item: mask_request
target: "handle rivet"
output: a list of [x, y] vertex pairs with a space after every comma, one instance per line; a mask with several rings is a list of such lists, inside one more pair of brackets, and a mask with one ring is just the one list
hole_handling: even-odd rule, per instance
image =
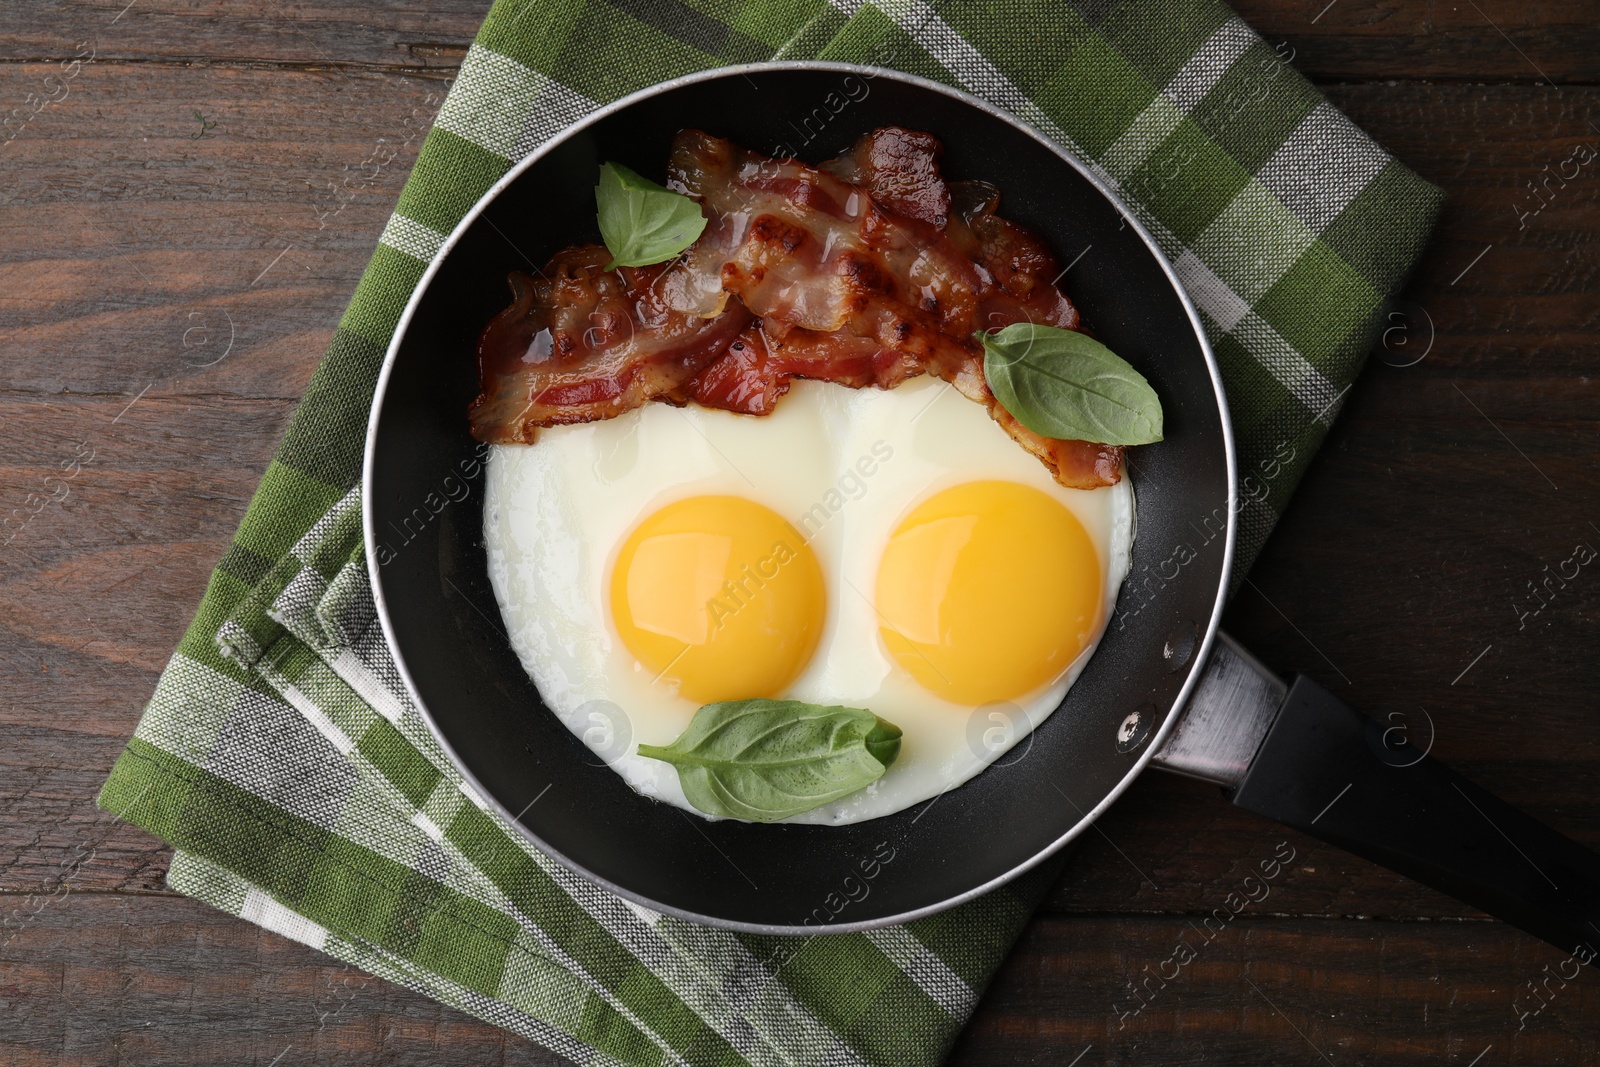
[[1126, 754], [1136, 749], [1144, 743], [1150, 732], [1150, 725], [1154, 717], [1154, 708], [1150, 708], [1133, 711], [1123, 721], [1117, 730], [1116, 741], [1117, 752]]
[[1192, 621], [1184, 621], [1173, 630], [1164, 643], [1162, 654], [1169, 670], [1176, 671], [1184, 667], [1189, 661], [1198, 642], [1198, 629]]

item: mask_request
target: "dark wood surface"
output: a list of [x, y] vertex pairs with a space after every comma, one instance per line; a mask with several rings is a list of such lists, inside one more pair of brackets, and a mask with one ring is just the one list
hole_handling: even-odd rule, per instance
[[[92, 41], [96, 57], [0, 153], [0, 511], [22, 507], [85, 441], [94, 457], [0, 554], [0, 908], [10, 919], [0, 943], [0, 1064], [556, 1064], [559, 1059], [505, 1033], [169, 892], [165, 846], [96, 812], [92, 801], [220, 554], [374, 244], [417, 146], [407, 121], [433, 112], [482, 15], [485, 0], [240, 5], [215, 1], [9, 2], [0, 41], [0, 114], [44, 89], [44, 77]], [[1600, 3], [1552, 0], [1247, 2], [1238, 10], [1271, 41], [1285, 40], [1334, 102], [1451, 197], [1440, 230], [1409, 292], [1408, 367], [1370, 366], [1227, 622], [1275, 668], [1306, 671], [1372, 714], [1429, 712], [1439, 757], [1582, 842], [1600, 848], [1600, 574], [1586, 569], [1535, 617], [1524, 585], [1585, 541], [1599, 548], [1600, 163], [1590, 165], [1522, 226], [1528, 183], [1600, 133]], [[1563, 954], [1405, 879], [1230, 809], [1208, 786], [1148, 774], [1091, 834], [980, 1006], [952, 1061], [961, 1065], [1590, 1064], [1600, 1061], [1600, 976], [1586, 969], [1519, 1026], [1529, 990]], [[1118, 1023], [1128, 981], [1170, 956], [1178, 939], [1283, 839], [1298, 851], [1269, 898], [1216, 939], [1143, 1011]], [[392, 165], [360, 169], [380, 146], [400, 147]]]

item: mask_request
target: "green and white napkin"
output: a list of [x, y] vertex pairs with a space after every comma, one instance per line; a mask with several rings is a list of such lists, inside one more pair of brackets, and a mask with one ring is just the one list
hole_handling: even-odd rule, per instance
[[172, 887], [539, 1042], [580, 1064], [921, 1066], [939, 1063], [1049, 882], [1053, 866], [944, 915], [873, 933], [790, 939], [737, 935], [654, 914], [591, 885], [520, 842], [454, 773], [407, 697], [375, 620], [360, 534], [359, 478], [365, 426], [378, 370], [402, 308], [431, 258], [464, 213], [516, 160], [597, 106], [662, 80], [712, 66], [777, 58], [853, 61], [908, 71], [959, 86], [1015, 114], [1098, 168], [1162, 244], [1203, 316], [1225, 376], [1247, 483], [1238, 556], [1241, 575], [1264, 542], [1375, 339], [1380, 311], [1421, 254], [1441, 195], [1385, 153], [1294, 72], [1287, 59], [1215, 0], [905, 0], [496, 0], [441, 111], [337, 332], [187, 632], [99, 799], [102, 806], [173, 844]]

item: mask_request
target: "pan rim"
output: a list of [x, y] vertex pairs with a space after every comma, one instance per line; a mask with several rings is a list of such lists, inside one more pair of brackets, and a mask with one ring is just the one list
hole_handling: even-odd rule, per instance
[[[1045, 861], [1090, 827], [1128, 789], [1171, 734], [1204, 669], [1219, 630], [1233, 566], [1237, 533], [1237, 456], [1231, 418], [1219, 368], [1197, 310], [1164, 252], [1095, 166], [1074, 155], [1019, 118], [967, 92], [920, 76], [868, 65], [825, 61], [771, 61], [714, 67], [657, 83], [600, 107], [547, 140], [514, 165], [477, 200], [442, 243], [412, 291], [394, 329], [375, 386], [363, 450], [362, 479], [362, 528], [366, 546], [377, 543], [373, 498], [369, 491], [377, 456], [376, 435], [389, 380], [413, 316], [438, 271], [465, 233], [509, 185], [561, 144], [587, 128], [639, 102], [686, 85], [773, 71], [818, 71], [892, 80], [946, 96], [1004, 122], [1038, 143], [1083, 177], [1116, 209], [1156, 260], [1187, 316], [1205, 362], [1219, 416], [1227, 482], [1228, 515], [1217, 591], [1188, 675], [1139, 755], [1120, 780], [1066, 832], [1041, 847], [1028, 859], [981, 884], [934, 903], [892, 915], [828, 925], [827, 933], [855, 933], [896, 925], [946, 911], [1001, 887]], [[534, 847], [588, 881], [650, 910], [717, 928], [753, 934], [803, 936], [822, 932], [816, 927], [733, 920], [661, 903], [598, 875], [542, 840], [478, 781], [441, 730], [411, 676], [391, 622], [376, 554], [368, 551], [366, 565], [379, 623], [403, 684], [426, 725], [473, 793]]]

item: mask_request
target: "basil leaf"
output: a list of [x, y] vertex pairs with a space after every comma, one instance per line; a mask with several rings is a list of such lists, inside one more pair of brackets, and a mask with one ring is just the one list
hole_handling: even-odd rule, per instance
[[705, 814], [766, 822], [797, 815], [854, 792], [877, 780], [899, 754], [901, 730], [864, 709], [761, 698], [708, 704], [700, 708], [683, 734], [669, 746], [639, 745], [638, 754], [674, 764], [689, 802]]
[[657, 184], [618, 163], [606, 162], [600, 168], [599, 182], [596, 188], [597, 220], [605, 245], [614, 257], [605, 269], [611, 270], [618, 266], [644, 266], [669, 260], [694, 243], [707, 225], [698, 202]]
[[984, 370], [987, 383], [1004, 408], [1027, 428], [1046, 437], [1117, 445], [1145, 444], [1163, 440], [1163, 420], [1160, 399], [1140, 372], [1096, 340], [1079, 332], [1030, 323], [1014, 323], [994, 334], [978, 334], [985, 351]]

